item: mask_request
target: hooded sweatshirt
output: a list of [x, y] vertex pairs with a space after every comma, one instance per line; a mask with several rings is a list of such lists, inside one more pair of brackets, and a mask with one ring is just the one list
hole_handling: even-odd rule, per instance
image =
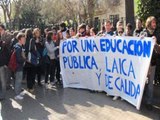
[[15, 48], [16, 56], [17, 67], [17, 71], [23, 71], [24, 61], [25, 63], [25, 58], [23, 57], [24, 51], [22, 45], [21, 46], [18, 42], [14, 47]]

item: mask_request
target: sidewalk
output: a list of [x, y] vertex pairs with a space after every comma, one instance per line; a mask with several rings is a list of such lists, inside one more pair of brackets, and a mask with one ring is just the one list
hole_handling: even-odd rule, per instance
[[[147, 111], [143, 103], [140, 111], [136, 110], [136, 108], [130, 104], [128, 102], [119, 100], [115, 101], [112, 100], [112, 97], [108, 97], [103, 93], [91, 93], [87, 90], [73, 89], [64, 89], [60, 87], [47, 90], [45, 88], [36, 86], [35, 96], [27, 92], [23, 101], [16, 101], [12, 98], [14, 98], [14, 91], [12, 90], [8, 91], [6, 100], [1, 102], [0, 105], [1, 114], [0, 115], [1, 116], [3, 120], [149, 120], [153, 119], [156, 120], [160, 120], [159, 115], [160, 117], [160, 103], [154, 103], [158, 104], [154, 107], [153, 111]], [[158, 93], [159, 97], [160, 99], [160, 93], [159, 95]]]

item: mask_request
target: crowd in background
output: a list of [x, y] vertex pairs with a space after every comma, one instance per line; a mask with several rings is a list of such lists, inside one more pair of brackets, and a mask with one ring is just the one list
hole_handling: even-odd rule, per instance
[[[27, 83], [27, 90], [32, 93], [34, 92], [35, 85], [43, 86], [47, 89], [56, 85], [62, 85], [62, 81], [60, 73], [59, 49], [60, 40], [65, 40], [71, 38], [77, 37], [100, 36], [135, 36], [143, 38], [144, 37], [154, 37], [157, 43], [156, 43], [151, 62], [150, 69], [148, 75], [148, 84], [146, 90], [146, 103], [148, 108], [150, 109], [152, 108], [153, 92], [153, 83], [158, 84], [160, 81], [154, 81], [156, 67], [157, 61], [160, 57], [159, 54], [160, 49], [158, 44], [160, 44], [159, 34], [156, 30], [157, 26], [155, 17], [151, 16], [146, 21], [145, 27], [143, 24], [141, 19], [136, 19], [136, 27], [134, 31], [132, 24], [128, 23], [125, 27], [122, 21], [117, 22], [116, 28], [113, 28], [112, 23], [107, 19], [99, 32], [96, 28], [91, 28], [90, 26], [83, 23], [80, 26], [79, 24], [78, 31], [71, 27], [71, 28], [66, 27], [65, 23], [61, 23], [59, 27], [45, 28], [44, 33], [38, 28], [30, 29], [32, 28], [25, 29], [18, 31], [10, 32], [5, 30], [5, 26], [1, 24], [0, 27], [0, 89], [0, 100], [4, 100], [6, 93], [6, 89], [9, 89], [11, 84], [11, 79], [15, 80], [14, 81], [15, 99], [18, 100], [22, 100], [24, 95], [24, 91], [22, 89], [22, 80], [26, 79]], [[16, 59], [16, 71], [13, 72], [8, 66], [12, 55], [15, 55]], [[118, 99], [118, 96], [114, 96], [113, 100]], [[44, 83], [42, 83], [42, 76], [44, 76]]]

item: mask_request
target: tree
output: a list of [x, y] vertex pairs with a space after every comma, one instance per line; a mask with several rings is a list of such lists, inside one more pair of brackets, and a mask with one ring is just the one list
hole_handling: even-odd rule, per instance
[[158, 9], [160, 9], [160, 4], [158, 4], [157, 0], [139, 0], [137, 1], [138, 7], [137, 16], [143, 20], [144, 21], [148, 18], [146, 17], [153, 16], [158, 17], [159, 16], [157, 10]]
[[19, 23], [20, 27], [19, 25], [20, 28], [26, 27], [37, 26], [39, 25], [41, 21], [41, 17], [42, 17], [40, 13], [41, 10], [42, 0], [13, 0], [14, 10], [14, 21], [15, 23]]
[[0, 0], [0, 5], [3, 11], [4, 16], [4, 20], [6, 24], [7, 22], [7, 18], [10, 24], [11, 21], [11, 11], [12, 13], [11, 5], [11, 0]]

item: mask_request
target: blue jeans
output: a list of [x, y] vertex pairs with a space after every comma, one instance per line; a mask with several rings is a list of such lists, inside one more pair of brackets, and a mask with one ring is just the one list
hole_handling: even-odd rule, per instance
[[0, 69], [0, 99], [4, 99], [5, 98], [6, 90], [6, 86], [5, 73], [5, 66], [1, 66]]
[[21, 93], [22, 87], [22, 86], [23, 72], [21, 71], [19, 71], [15, 73], [15, 89], [14, 87], [15, 91], [15, 94], [18, 95]]

